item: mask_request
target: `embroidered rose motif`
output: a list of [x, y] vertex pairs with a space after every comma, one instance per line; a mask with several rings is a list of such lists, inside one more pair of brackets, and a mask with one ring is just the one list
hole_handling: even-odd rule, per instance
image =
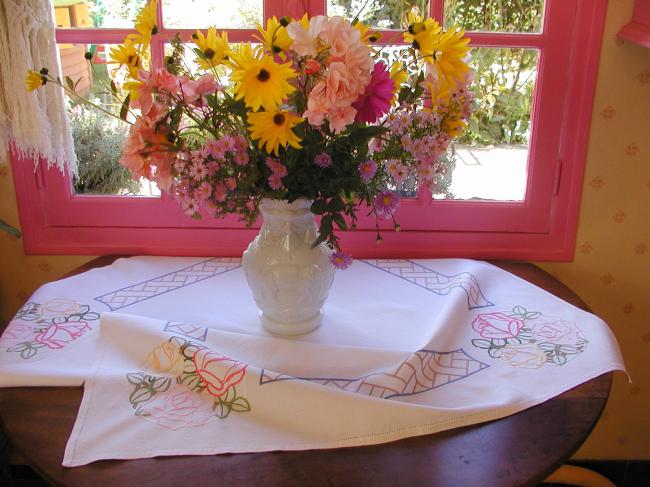
[[528, 322], [526, 326], [531, 329], [534, 339], [540, 342], [546, 342], [557, 343], [565, 345], [577, 345], [579, 341], [583, 340], [582, 332], [574, 323], [565, 321], [560, 319], [553, 319], [549, 320], [548, 317], [545, 319], [539, 319]]
[[142, 415], [147, 419], [170, 429], [175, 430], [185, 427], [194, 427], [204, 425], [210, 420], [216, 418], [214, 414], [211, 402], [202, 395], [189, 391], [186, 387], [175, 385], [166, 392], [160, 394], [156, 394], [152, 400], [145, 405], [142, 411]]
[[17, 319], [12, 321], [11, 321], [0, 338], [0, 347], [9, 347], [23, 340], [32, 338], [32, 326], [30, 323]]
[[79, 313], [81, 310], [81, 305], [72, 300], [60, 298], [50, 300], [40, 305], [38, 312], [42, 319], [47, 319], [55, 317], [68, 316]]
[[536, 344], [528, 343], [529, 344], [511, 345], [506, 345], [501, 352], [501, 360], [509, 364], [509, 365], [528, 369], [536, 369], [542, 367], [548, 358], [543, 351], [538, 348]]
[[523, 321], [519, 319], [511, 317], [501, 312], [496, 312], [487, 314], [479, 314], [475, 319], [472, 324], [473, 329], [479, 333], [483, 337], [487, 339], [504, 339], [513, 338], [517, 336], [520, 330], [524, 325]]
[[157, 372], [166, 374], [177, 375], [182, 372], [184, 364], [184, 359], [179, 348], [175, 343], [165, 342], [153, 350], [147, 357], [146, 362], [146, 366]]
[[44, 331], [36, 335], [35, 342], [43, 344], [52, 349], [62, 349], [66, 344], [75, 340], [91, 329], [87, 322], [83, 321], [76, 322], [69, 322], [56, 324], [52, 324]]
[[237, 361], [219, 353], [204, 349], [196, 352], [193, 359], [195, 364], [196, 372], [206, 385], [208, 392], [214, 396], [219, 397], [225, 396], [231, 388], [243, 380], [247, 366], [247, 364]]

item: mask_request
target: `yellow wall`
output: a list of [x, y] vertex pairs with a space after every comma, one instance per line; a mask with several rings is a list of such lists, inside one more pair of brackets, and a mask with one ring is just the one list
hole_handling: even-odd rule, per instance
[[[608, 407], [596, 430], [578, 453], [580, 458], [635, 458], [650, 459], [650, 375], [647, 364], [650, 359], [650, 73], [650, 50], [617, 41], [615, 34], [631, 17], [633, 0], [610, 0], [594, 109], [575, 259], [570, 263], [540, 264], [578, 293], [594, 311], [610, 325], [620, 342], [633, 383], [629, 384], [622, 375], [617, 376]], [[54, 279], [89, 259], [85, 257], [61, 256], [24, 256], [22, 242], [0, 233], [0, 317], [8, 319], [41, 283]], [[10, 168], [0, 166], [0, 218], [18, 226], [18, 217]]]
[[591, 130], [575, 256], [572, 263], [548, 263], [540, 265], [577, 292], [596, 314], [603, 318], [613, 330], [621, 345], [632, 383], [621, 374], [617, 376], [606, 412], [593, 433], [577, 455], [583, 458], [637, 458], [650, 459], [650, 375], [648, 365], [650, 358], [650, 49], [617, 40], [616, 33], [631, 17], [634, 0], [609, 0]]

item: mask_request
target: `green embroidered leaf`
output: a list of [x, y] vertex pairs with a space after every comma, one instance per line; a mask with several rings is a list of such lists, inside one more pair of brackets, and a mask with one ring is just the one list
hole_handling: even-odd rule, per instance
[[555, 354], [550, 357], [552, 362], [558, 365], [564, 365], [567, 361], [567, 357], [563, 354]]
[[492, 358], [498, 359], [501, 358], [502, 352], [503, 347], [493, 347], [488, 349], [488, 355]]
[[171, 384], [171, 378], [167, 377], [162, 377], [148, 376], [148, 381], [151, 388], [156, 392], [165, 392], [170, 388]]
[[475, 347], [483, 349], [488, 349], [492, 347], [492, 343], [488, 340], [484, 339], [475, 339], [471, 340], [471, 342]]
[[139, 386], [129, 395], [129, 401], [132, 405], [134, 404], [143, 403], [148, 401], [157, 393], [149, 387], [145, 386]]
[[132, 384], [137, 386], [142, 384], [144, 382], [145, 378], [145, 374], [141, 372], [137, 372], [139, 373], [127, 373], [126, 377], [127, 377], [128, 382]]
[[228, 388], [225, 398], [223, 398], [223, 401], [228, 404], [232, 403], [237, 396], [235, 387], [233, 387], [229, 389]]
[[252, 409], [251, 408], [249, 401], [243, 397], [236, 397], [230, 405], [233, 411], [238, 412], [248, 412]]
[[37, 353], [37, 349], [33, 347], [29, 347], [22, 351], [20, 355], [22, 356], [20, 357], [26, 360], [32, 358]]
[[218, 397], [218, 400], [214, 402], [213, 406], [213, 410], [215, 413], [215, 415], [221, 419], [225, 419], [230, 413], [231, 409], [230, 405], [226, 403]]
[[522, 306], [514, 306], [512, 310], [513, 314], [517, 315], [518, 316], [524, 316], [527, 314], [527, 310]]
[[541, 342], [537, 344], [538, 347], [544, 351], [552, 352], [555, 351], [556, 345], [551, 343], [545, 342]]
[[558, 345], [557, 349], [559, 353], [567, 354], [571, 355], [581, 353], [581, 350], [573, 346], [567, 345]]

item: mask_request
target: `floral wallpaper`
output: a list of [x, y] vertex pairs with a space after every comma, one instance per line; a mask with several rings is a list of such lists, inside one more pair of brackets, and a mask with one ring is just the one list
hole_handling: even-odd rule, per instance
[[[650, 136], [650, 49], [617, 40], [616, 32], [631, 19], [634, 0], [610, 0], [608, 10], [593, 116], [580, 219], [574, 261], [569, 263], [538, 263], [544, 268], [570, 287], [585, 300], [592, 310], [609, 324], [620, 343], [632, 381], [617, 373], [607, 408], [595, 430], [575, 456], [584, 459], [650, 459], [650, 375], [647, 364], [650, 350]], [[39, 285], [60, 277], [70, 270], [91, 259], [87, 256], [25, 256], [22, 241], [1, 233], [0, 238], [0, 319], [7, 321]], [[10, 166], [0, 164], [0, 217], [17, 227], [19, 221]]]
[[595, 430], [576, 456], [585, 459], [650, 459], [650, 375], [647, 363], [650, 350], [650, 49], [620, 40], [615, 35], [631, 18], [634, 0], [610, 0], [608, 10], [600, 62], [575, 254], [572, 263], [538, 263], [545, 269], [574, 290], [611, 327], [621, 346], [631, 379], [617, 373], [607, 408]]

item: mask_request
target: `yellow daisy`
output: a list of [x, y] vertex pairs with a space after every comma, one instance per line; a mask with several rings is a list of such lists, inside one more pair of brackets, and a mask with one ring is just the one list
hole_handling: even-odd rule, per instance
[[150, 44], [151, 36], [158, 34], [158, 29], [156, 25], [157, 5], [158, 0], [152, 0], [142, 8], [136, 18], [135, 25], [135, 29], [138, 31], [139, 35], [138, 41], [146, 47]]
[[371, 43], [377, 42], [382, 37], [381, 33], [377, 32], [371, 32], [369, 26], [360, 21], [359, 21], [353, 25], [360, 33], [360, 37], [363, 43], [367, 45]]
[[436, 20], [430, 18], [424, 19], [418, 16], [413, 18], [412, 22], [408, 24], [408, 28], [403, 34], [404, 40], [412, 45], [415, 49], [420, 50], [429, 46], [441, 34], [442, 29]]
[[434, 66], [440, 78], [444, 78], [448, 82], [453, 85], [462, 80], [469, 71], [469, 67], [464, 61], [470, 48], [469, 45], [470, 39], [464, 36], [464, 30], [453, 27], [439, 37], [434, 47], [431, 57], [426, 59], [426, 62]]
[[296, 73], [291, 67], [291, 62], [281, 64], [274, 61], [272, 57], [264, 54], [262, 50], [253, 51], [250, 44], [245, 44], [237, 52], [232, 53], [232, 64], [233, 70], [230, 78], [235, 84], [233, 91], [237, 100], [244, 99], [246, 106], [256, 111], [261, 107], [267, 110], [272, 110], [282, 103], [288, 95], [295, 91], [295, 87], [287, 81], [296, 77]]
[[203, 69], [208, 70], [221, 64], [224, 64], [229, 59], [230, 49], [227, 33], [222, 32], [220, 36], [218, 35], [215, 27], [210, 27], [207, 32], [207, 36], [204, 36], [202, 32], [197, 30], [192, 36], [197, 46], [202, 52], [204, 57], [198, 57], [197, 62]]
[[266, 30], [258, 23], [257, 28], [262, 37], [255, 35], [253, 37], [260, 41], [263, 45], [265, 50], [269, 53], [280, 56], [282, 60], [286, 59], [285, 51], [287, 51], [291, 45], [293, 41], [288, 34], [287, 30], [275, 16], [267, 19]]
[[451, 94], [449, 85], [444, 78], [441, 80], [435, 78], [433, 74], [430, 74], [423, 82], [421, 85], [427, 90], [430, 98], [430, 106], [424, 106], [425, 109], [437, 111], [441, 108], [446, 108], [449, 104]]
[[137, 79], [138, 70], [142, 68], [142, 59], [139, 51], [137, 47], [130, 38], [126, 38], [124, 44], [115, 46], [111, 48], [110, 53], [111, 62], [119, 65], [117, 69], [123, 66], [127, 66], [131, 77]]
[[394, 82], [393, 96], [391, 100], [391, 104], [394, 104], [396, 101], [402, 84], [406, 82], [408, 75], [406, 67], [400, 62], [396, 62], [391, 65], [389, 76]]
[[25, 80], [25, 84], [28, 91], [33, 91], [39, 88], [44, 85], [47, 81], [47, 79], [39, 73], [32, 70], [29, 70], [26, 76]]
[[280, 146], [285, 147], [289, 145], [297, 149], [301, 149], [300, 138], [291, 130], [294, 126], [302, 122], [302, 118], [291, 112], [278, 109], [263, 111], [248, 114], [249, 130], [253, 140], [259, 139], [258, 144], [260, 149], [265, 149], [268, 154], [273, 153], [277, 155]]

